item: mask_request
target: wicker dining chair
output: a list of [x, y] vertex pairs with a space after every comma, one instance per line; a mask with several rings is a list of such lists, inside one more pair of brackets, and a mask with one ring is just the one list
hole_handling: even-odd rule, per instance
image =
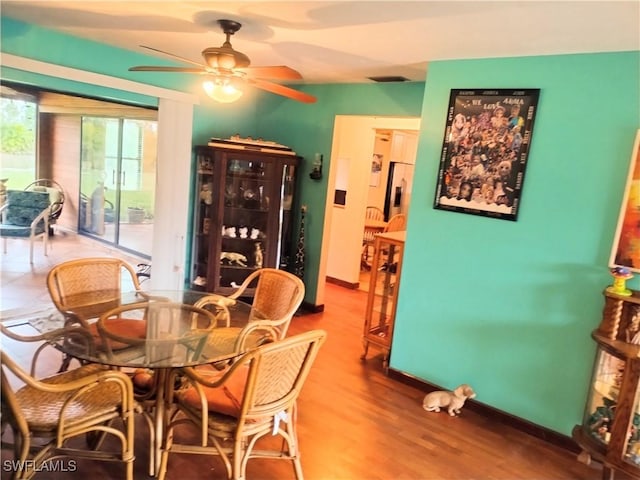
[[[216, 330], [212, 335], [212, 340], [220, 342], [224, 340], [225, 335], [235, 342], [234, 351], [240, 352], [268, 341], [281, 339], [285, 337], [292, 319], [295, 313], [301, 304], [305, 293], [305, 286], [301, 279], [288, 272], [272, 268], [263, 268], [254, 271], [248, 276], [236, 292], [224, 298], [223, 302], [232, 302], [242, 296], [257, 280], [249, 321], [239, 334], [237, 330], [241, 327], [230, 327]], [[204, 297], [195, 303], [195, 307], [208, 308], [207, 305], [219, 306], [222, 298], [216, 294]]]
[[[167, 473], [169, 453], [194, 453], [219, 455], [223, 461], [230, 479], [245, 479], [247, 462], [251, 458], [278, 459], [292, 461], [296, 479], [302, 480], [303, 476], [296, 427], [296, 402], [321, 345], [327, 336], [324, 330], [314, 330], [261, 346], [245, 354], [229, 369], [218, 378], [205, 373], [200, 369], [186, 368], [177, 373], [184, 376], [185, 383], [182, 388], [170, 394], [176, 406], [168, 426], [163, 445], [159, 478], [164, 479]], [[186, 425], [199, 432], [197, 443], [178, 443], [174, 437], [181, 425]], [[260, 442], [263, 437], [269, 437], [280, 435], [282, 442]]]
[[[100, 341], [100, 337], [95, 320], [104, 313], [119, 306], [124, 283], [139, 295], [141, 300], [149, 298], [143, 292], [133, 267], [121, 259], [106, 257], [95, 257], [72, 260], [61, 263], [53, 267], [47, 275], [47, 286], [51, 299], [58, 310], [65, 315], [67, 325], [78, 325], [85, 328], [94, 335], [97, 346]], [[112, 331], [119, 331], [126, 335], [144, 338], [146, 330], [146, 324], [135, 319], [119, 318], [112, 322], [110, 327]]]
[[[122, 372], [102, 368], [96, 365], [72, 370], [39, 380], [24, 371], [5, 351], [0, 351], [2, 423], [10, 425], [13, 433], [14, 461], [11, 465], [14, 470], [13, 479], [29, 479], [42, 469], [43, 464], [53, 458], [62, 456], [124, 462], [127, 480], [133, 480], [134, 442], [134, 412], [136, 407], [131, 380]], [[103, 440], [107, 434], [118, 440], [120, 447], [113, 449], [102, 449]], [[97, 442], [68, 442], [81, 435], [95, 435]], [[18, 381], [23, 385], [17, 389], [13, 387]]]

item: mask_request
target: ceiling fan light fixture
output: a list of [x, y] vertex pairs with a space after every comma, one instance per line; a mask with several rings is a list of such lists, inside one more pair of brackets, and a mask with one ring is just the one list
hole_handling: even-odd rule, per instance
[[203, 88], [208, 96], [220, 103], [231, 103], [239, 100], [243, 93], [239, 82], [234, 79], [222, 77], [217, 77], [211, 80], [207, 80], [203, 82]]

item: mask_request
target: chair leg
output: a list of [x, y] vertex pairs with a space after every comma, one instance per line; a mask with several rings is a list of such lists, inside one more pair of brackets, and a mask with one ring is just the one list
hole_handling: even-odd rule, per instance
[[49, 239], [48, 230], [48, 226], [47, 226], [43, 235], [44, 251], [44, 256], [47, 256], [48, 254], [48, 247]]

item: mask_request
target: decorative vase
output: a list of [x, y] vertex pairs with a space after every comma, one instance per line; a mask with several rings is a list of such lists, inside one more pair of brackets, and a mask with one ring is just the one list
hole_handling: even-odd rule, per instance
[[633, 276], [628, 268], [622, 267], [613, 267], [610, 271], [614, 279], [612, 286], [607, 287], [607, 291], [622, 296], [632, 296], [632, 291], [626, 288], [626, 280], [633, 278]]

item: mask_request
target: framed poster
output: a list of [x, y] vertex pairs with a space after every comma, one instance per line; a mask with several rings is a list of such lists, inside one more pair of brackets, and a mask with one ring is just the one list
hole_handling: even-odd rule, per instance
[[380, 178], [382, 169], [383, 155], [374, 153], [371, 165], [371, 175], [369, 185], [370, 186], [378, 187], [380, 184]]
[[516, 221], [517, 217], [540, 89], [455, 89], [451, 91], [434, 204], [434, 208]]
[[610, 267], [625, 267], [634, 272], [640, 272], [640, 129], [636, 135], [631, 157], [627, 180], [610, 258]]

